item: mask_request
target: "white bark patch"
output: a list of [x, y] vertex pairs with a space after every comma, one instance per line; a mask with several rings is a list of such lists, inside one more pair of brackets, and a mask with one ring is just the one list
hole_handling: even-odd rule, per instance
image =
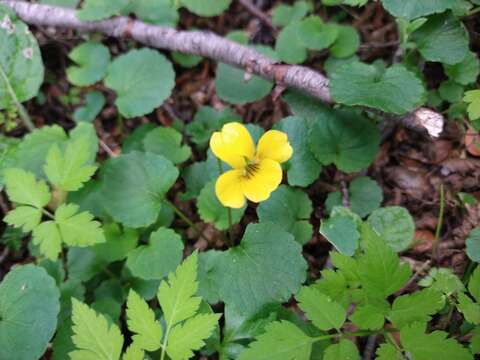
[[444, 119], [442, 115], [429, 109], [425, 108], [419, 108], [415, 113], [415, 119], [419, 124], [420, 126], [424, 127], [427, 131], [429, 135], [435, 138], [437, 137], [442, 133], [444, 124]]
[[5, 29], [8, 35], [10, 35], [14, 33], [15, 31], [15, 27], [12, 21], [8, 15], [6, 14], [3, 19], [0, 23], [0, 28]]

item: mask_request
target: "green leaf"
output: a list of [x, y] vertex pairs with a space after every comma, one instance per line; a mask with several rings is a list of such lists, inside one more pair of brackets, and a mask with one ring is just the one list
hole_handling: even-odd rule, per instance
[[80, 137], [77, 139], [71, 139], [66, 147], [65, 151], [61, 151], [58, 145], [54, 144], [50, 149], [47, 156], [44, 171], [50, 182], [58, 188], [65, 191], [75, 191], [81, 188], [93, 175], [98, 167], [90, 165], [90, 155], [89, 142], [86, 137]]
[[220, 301], [219, 290], [219, 279], [215, 278], [215, 273], [217, 269], [218, 263], [221, 258], [223, 253], [214, 249], [199, 253], [198, 276], [199, 286], [198, 293], [204, 300], [211, 304], [217, 303]]
[[283, 119], [276, 125], [276, 129], [287, 133], [289, 142], [293, 149], [293, 153], [292, 158], [286, 163], [288, 183], [293, 186], [307, 186], [313, 183], [319, 176], [321, 169], [321, 165], [312, 152], [308, 144], [308, 122], [306, 119], [299, 117], [288, 117]]
[[28, 232], [32, 231], [35, 227], [39, 225], [42, 217], [42, 211], [33, 207], [27, 206], [20, 206], [10, 211], [4, 218], [3, 221], [8, 224], [17, 228], [22, 228], [23, 232]]
[[220, 174], [217, 160], [211, 152], [210, 150], [207, 155], [207, 160], [194, 163], [183, 170], [182, 174], [186, 187], [186, 192], [180, 196], [182, 200], [189, 200], [198, 197], [198, 196], [207, 183], [217, 178]]
[[12, 267], [11, 271], [6, 275], [0, 285], [0, 359], [24, 360], [40, 359], [46, 350], [57, 326], [57, 318], [60, 308], [59, 299], [60, 295], [54, 281], [43, 268], [31, 264]]
[[376, 351], [377, 356], [376, 360], [403, 360], [405, 359], [400, 351], [393, 345], [388, 343], [389, 344], [385, 343], [379, 346]]
[[352, 62], [344, 65], [339, 68], [331, 75], [330, 84], [332, 96], [339, 103], [351, 106], [366, 106], [382, 110], [383, 111], [396, 114], [402, 114], [413, 110], [424, 103], [426, 96], [424, 86], [416, 74], [408, 70], [402, 65], [394, 65], [386, 69], [380, 69], [374, 65], [370, 65], [358, 62]]
[[42, 223], [33, 230], [32, 236], [33, 244], [39, 245], [41, 253], [51, 260], [57, 260], [60, 253], [62, 249], [62, 238], [58, 228], [54, 221], [47, 221]]
[[63, 242], [71, 246], [83, 247], [105, 242], [105, 239], [101, 225], [98, 221], [94, 221], [92, 215], [86, 211], [84, 212], [78, 213], [79, 208], [78, 205], [72, 204], [63, 204], [59, 206], [55, 212], [55, 222], [59, 229]]
[[395, 17], [403, 18], [409, 20], [437, 13], [441, 13], [449, 9], [453, 9], [458, 1], [456, 0], [443, 0], [427, 1], [405, 0], [400, 1], [396, 0], [381, 0], [385, 9]]
[[344, 308], [338, 303], [334, 301], [329, 297], [323, 294], [316, 287], [303, 287], [295, 297], [301, 310], [306, 314], [307, 318], [311, 320], [315, 326], [321, 330], [327, 331], [328, 330], [335, 329], [339, 330], [345, 322], [347, 314]]
[[416, 44], [421, 54], [427, 61], [440, 62], [451, 65], [459, 63], [465, 58], [469, 50], [468, 45], [469, 41], [468, 34], [463, 24], [450, 13], [431, 16], [423, 26], [418, 30], [413, 33], [411, 38]]
[[282, 27], [286, 26], [295, 21], [301, 20], [304, 17], [312, 10], [312, 4], [306, 1], [296, 1], [292, 6], [284, 4], [280, 4], [273, 9], [272, 14], [272, 21], [273, 25]]
[[154, 24], [172, 27], [176, 27], [178, 21], [179, 15], [177, 8], [171, 0], [137, 0], [133, 1], [130, 1], [127, 7], [123, 9], [123, 13], [127, 15], [134, 12], [136, 16], [146, 22]]
[[205, 344], [205, 340], [209, 338], [218, 324], [218, 321], [221, 315], [217, 314], [199, 314], [187, 320], [183, 323], [174, 327], [169, 336], [166, 351], [169, 356], [172, 360], [184, 360], [192, 358], [194, 355], [193, 351], [201, 349]]
[[420, 286], [429, 287], [436, 290], [441, 292], [446, 295], [450, 296], [457, 293], [465, 291], [465, 287], [459, 278], [450, 269], [446, 268], [432, 268], [429, 272], [428, 276], [423, 278], [419, 283]]
[[139, 235], [136, 230], [125, 228], [122, 231], [117, 223], [110, 223], [103, 226], [106, 241], [104, 243], [96, 244], [93, 248], [99, 258], [109, 263], [122, 260], [137, 246]]
[[346, 339], [342, 339], [339, 343], [328, 346], [325, 351], [324, 360], [336, 360], [341, 359], [356, 360], [360, 360], [360, 356], [356, 345], [351, 341]]
[[202, 106], [196, 113], [192, 121], [186, 125], [186, 133], [191, 137], [193, 142], [201, 147], [206, 147], [213, 132], [221, 130], [222, 126], [231, 121], [242, 122], [241, 117], [229, 108], [218, 110], [208, 106]]
[[459, 63], [452, 65], [444, 64], [445, 71], [449, 78], [459, 84], [466, 85], [473, 83], [475, 83], [477, 78], [480, 73], [480, 61], [475, 53], [468, 51], [464, 59]]
[[187, 145], [181, 145], [182, 141], [182, 134], [173, 128], [157, 127], [148, 133], [143, 140], [144, 147], [146, 151], [163, 156], [175, 164], [181, 163], [187, 160], [191, 155], [191, 148]]
[[95, 120], [103, 108], [106, 102], [105, 96], [101, 92], [97, 91], [93, 91], [86, 94], [85, 99], [85, 104], [74, 111], [73, 116], [74, 121], [78, 123], [83, 122], [91, 123]]
[[126, 310], [128, 329], [135, 334], [132, 338], [134, 347], [136, 346], [146, 351], [155, 351], [160, 348], [163, 333], [162, 328], [158, 320], [155, 319], [155, 313], [151, 310], [146, 302], [134, 291], [130, 289], [127, 302], [127, 310]]
[[171, 63], [166, 57], [155, 50], [145, 48], [140, 50], [131, 50], [126, 54], [119, 56], [109, 65], [105, 81], [105, 85], [114, 90], [117, 94], [116, 104], [121, 114], [126, 117], [130, 118], [144, 115], [149, 113], [159, 106], [169, 97], [174, 86], [175, 74]]
[[[350, 304], [350, 296], [348, 288], [348, 283], [347, 279], [342, 271], [334, 271], [330, 269], [326, 269], [321, 271], [321, 279], [314, 283], [314, 287], [319, 290], [319, 292], [335, 300], [343, 306], [345, 307]], [[333, 251], [331, 254], [335, 254]]]
[[468, 289], [470, 293], [479, 304], [480, 302], [480, 267], [478, 266], [477, 266], [470, 278], [468, 286]]
[[461, 101], [462, 99], [463, 94], [464, 90], [464, 87], [460, 85], [453, 81], [444, 81], [440, 86], [438, 89], [438, 93], [442, 99], [448, 102], [453, 103], [457, 103]]
[[473, 354], [479, 354], [480, 352], [480, 328], [478, 325], [473, 331], [473, 335], [470, 340], [470, 348]]
[[171, 229], [161, 228], [150, 235], [149, 244], [140, 246], [129, 253], [126, 264], [134, 276], [138, 277], [145, 280], [160, 280], [175, 270], [182, 260], [184, 246], [181, 237]]
[[321, 50], [330, 47], [334, 43], [338, 36], [339, 32], [338, 26], [335, 24], [324, 23], [319, 16], [310, 16], [300, 21], [298, 28], [298, 36], [302, 44], [309, 49], [316, 50]]
[[332, 55], [337, 58], [348, 58], [355, 54], [360, 46], [360, 36], [358, 32], [354, 27], [350, 26], [341, 25], [337, 25], [338, 32], [338, 36], [330, 51]]
[[49, 5], [60, 6], [68, 8], [72, 8], [72, 9], [76, 8], [80, 0], [42, 0], [38, 3]]
[[466, 92], [463, 101], [469, 104], [467, 110], [469, 118], [471, 121], [476, 120], [480, 118], [480, 90], [471, 90]]
[[214, 273], [220, 284], [220, 297], [227, 304], [250, 313], [257, 311], [263, 306], [270, 303], [287, 301], [293, 293], [296, 293], [305, 279], [307, 265], [301, 253], [301, 245], [294, 240], [293, 236], [283, 230], [276, 225], [270, 223], [248, 224], [241, 242], [238, 246], [230, 249], [222, 254], [215, 269]]
[[113, 1], [107, 0], [86, 0], [83, 4], [82, 8], [77, 11], [77, 16], [79, 20], [86, 21], [95, 21], [105, 19], [115, 15], [119, 14], [122, 9], [128, 4], [129, 0], [117, 0]]
[[[44, 68], [38, 44], [36, 39], [25, 24], [18, 19], [13, 11], [6, 7], [0, 4], [0, 110], [14, 106], [15, 101], [23, 102], [36, 96], [43, 81], [44, 75]], [[13, 95], [16, 99], [12, 98]]]
[[392, 248], [374, 234], [370, 234], [370, 237], [364, 239], [365, 253], [358, 258], [358, 274], [362, 284], [368, 294], [375, 298], [381, 297], [384, 298], [394, 293], [402, 288], [411, 276], [411, 271], [408, 264], [401, 264], [397, 255]]
[[106, 74], [107, 68], [110, 61], [110, 53], [107, 47], [100, 43], [91, 41], [82, 43], [74, 48], [68, 55], [71, 60], [78, 65], [69, 66], [66, 71], [67, 73], [67, 79], [73, 84], [77, 86], [87, 86], [92, 85], [101, 80]]
[[6, 169], [4, 173], [4, 178], [7, 194], [10, 200], [19, 204], [32, 206], [40, 209], [49, 203], [51, 196], [47, 184], [43, 181], [37, 181], [32, 173], [16, 168]]
[[480, 325], [480, 304], [472, 301], [472, 299], [463, 293], [459, 293], [457, 300], [458, 300], [457, 309], [463, 314], [466, 321], [473, 324]]
[[471, 260], [476, 262], [480, 262], [480, 227], [479, 227], [472, 229], [468, 237], [465, 242], [466, 248], [466, 252], [468, 256]]
[[144, 360], [145, 358], [145, 352], [132, 344], [127, 348], [127, 349], [122, 357], [122, 360]]
[[278, 55], [279, 59], [287, 63], [292, 64], [298, 64], [302, 63], [306, 60], [308, 55], [306, 47], [301, 43], [298, 35], [300, 23], [298, 21], [294, 21], [286, 26], [284, 29], [282, 29], [278, 35], [275, 46], [275, 50]]
[[175, 273], [170, 273], [167, 280], [162, 281], [159, 288], [157, 296], [164, 314], [165, 321], [168, 328], [195, 315], [200, 306], [201, 298], [195, 296], [198, 288], [198, 283], [196, 279], [197, 271], [198, 255], [195, 253], [190, 256], [176, 269]]
[[260, 222], [270, 222], [276, 224], [280, 228], [292, 234], [297, 242], [303, 245], [312, 239], [313, 228], [309, 220], [313, 210], [311, 201], [306, 193], [300, 190], [281, 185], [267, 200], [259, 204], [257, 208], [257, 212]]
[[413, 219], [409, 212], [406, 208], [397, 206], [391, 206], [374, 210], [368, 219], [368, 222], [371, 226], [395, 251], [400, 252], [409, 248], [413, 241], [415, 226]]
[[[229, 209], [223, 206], [218, 199], [215, 192], [215, 183], [212, 181], [207, 183], [198, 196], [197, 201], [198, 212], [201, 219], [205, 222], [213, 223], [218, 230], [225, 230], [229, 228], [229, 222], [231, 221], [232, 225], [237, 224], [242, 218], [246, 208], [246, 205], [240, 209]], [[229, 215], [231, 218], [229, 221]]]
[[73, 329], [74, 335], [71, 337], [77, 349], [69, 353], [70, 360], [119, 360], [121, 353], [124, 340], [119, 328], [114, 324], [109, 323], [105, 316], [97, 313], [85, 304], [72, 297], [72, 309]]
[[269, 324], [265, 329], [265, 333], [257, 337], [255, 341], [249, 345], [249, 348], [242, 352], [238, 360], [275, 360], [279, 359], [286, 360], [309, 360], [312, 349], [312, 345], [315, 340], [307, 335], [295, 325], [287, 321], [280, 321]]
[[195, 14], [201, 16], [209, 17], [218, 15], [225, 11], [229, 7], [232, 0], [217, 0], [213, 1], [209, 0], [180, 0], [180, 3], [190, 11]]
[[349, 256], [353, 256], [359, 245], [360, 233], [358, 232], [356, 223], [350, 216], [337, 215], [331, 217], [327, 220], [321, 222], [320, 233], [341, 253]]
[[429, 322], [431, 319], [431, 315], [433, 315], [443, 308], [445, 301], [441, 292], [431, 289], [425, 289], [411, 294], [399, 296], [394, 300], [390, 314], [388, 316], [393, 325], [398, 329], [415, 322]]
[[459, 360], [473, 360], [473, 357], [470, 352], [455, 340], [451, 338], [447, 338], [448, 333], [441, 331], [435, 331], [429, 334], [425, 334], [425, 324], [415, 323], [411, 325], [403, 327], [400, 332], [400, 336], [403, 347], [408, 351], [409, 351], [414, 359], [431, 360], [448, 360], [452, 359]]
[[171, 162], [161, 156], [148, 153], [141, 153], [135, 151], [107, 161], [103, 168], [102, 193], [106, 210], [110, 213], [114, 220], [128, 227], [137, 228], [153, 224], [157, 218], [162, 205], [162, 200], [169, 189], [175, 182], [178, 176], [178, 170]]
[[368, 301], [371, 299], [367, 299], [367, 303], [357, 306], [354, 312], [350, 317], [351, 321], [361, 329], [376, 330], [381, 329], [384, 325], [385, 320], [384, 318], [390, 310], [390, 306], [388, 302], [384, 301]]
[[347, 172], [355, 172], [367, 167], [373, 162], [379, 147], [379, 133], [377, 127], [370, 121], [352, 112], [338, 111], [325, 111], [318, 114], [311, 126], [308, 139], [310, 148], [317, 159], [324, 165], [334, 164], [341, 170]]

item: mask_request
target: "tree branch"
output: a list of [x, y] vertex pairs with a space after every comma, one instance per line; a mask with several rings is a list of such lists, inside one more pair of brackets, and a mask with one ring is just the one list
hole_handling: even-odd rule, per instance
[[[301, 91], [328, 104], [334, 104], [329, 89], [329, 81], [324, 75], [305, 66], [289, 65], [282, 64], [246, 46], [234, 42], [209, 32], [201, 31], [179, 31], [172, 28], [152, 25], [123, 16], [96, 22], [85, 22], [76, 18], [75, 10], [59, 7], [8, 0], [0, 0], [0, 4], [10, 7], [25, 23], [41, 26], [50, 26], [73, 29], [86, 32], [100, 32], [113, 37], [129, 37], [139, 42], [152, 47], [163, 49], [172, 50], [205, 57], [243, 69], [283, 86], [291, 87]], [[432, 136], [438, 136], [443, 128], [443, 116], [426, 108], [420, 108], [404, 117], [395, 119], [410, 127], [419, 130], [426, 131]]]

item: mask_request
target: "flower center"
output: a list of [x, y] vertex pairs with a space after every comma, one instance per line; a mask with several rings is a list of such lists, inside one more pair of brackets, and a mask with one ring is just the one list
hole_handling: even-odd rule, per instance
[[259, 164], [255, 162], [248, 162], [245, 168], [245, 177], [248, 179], [252, 178], [259, 169]]

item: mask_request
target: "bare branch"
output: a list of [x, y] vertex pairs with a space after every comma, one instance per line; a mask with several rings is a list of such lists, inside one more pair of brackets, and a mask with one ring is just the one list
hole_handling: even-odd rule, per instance
[[[297, 89], [328, 104], [333, 103], [329, 88], [329, 81], [324, 75], [305, 66], [289, 65], [282, 64], [246, 46], [234, 42], [209, 32], [201, 31], [179, 31], [172, 28], [152, 25], [126, 17], [117, 17], [106, 20], [94, 22], [83, 22], [76, 17], [75, 10], [58, 7], [11, 0], [0, 0], [0, 4], [10, 7], [25, 23], [41, 26], [50, 26], [73, 29], [86, 32], [100, 32], [113, 37], [130, 37], [139, 42], [156, 48], [172, 50], [205, 57], [243, 69], [248, 69], [252, 73], [273, 81], [279, 85]], [[423, 107], [404, 117], [396, 119], [402, 123], [406, 121], [410, 127], [426, 132], [436, 138], [443, 127], [443, 116]], [[435, 131], [430, 131], [429, 127], [424, 125], [426, 111], [428, 111], [428, 122], [435, 118]]]

